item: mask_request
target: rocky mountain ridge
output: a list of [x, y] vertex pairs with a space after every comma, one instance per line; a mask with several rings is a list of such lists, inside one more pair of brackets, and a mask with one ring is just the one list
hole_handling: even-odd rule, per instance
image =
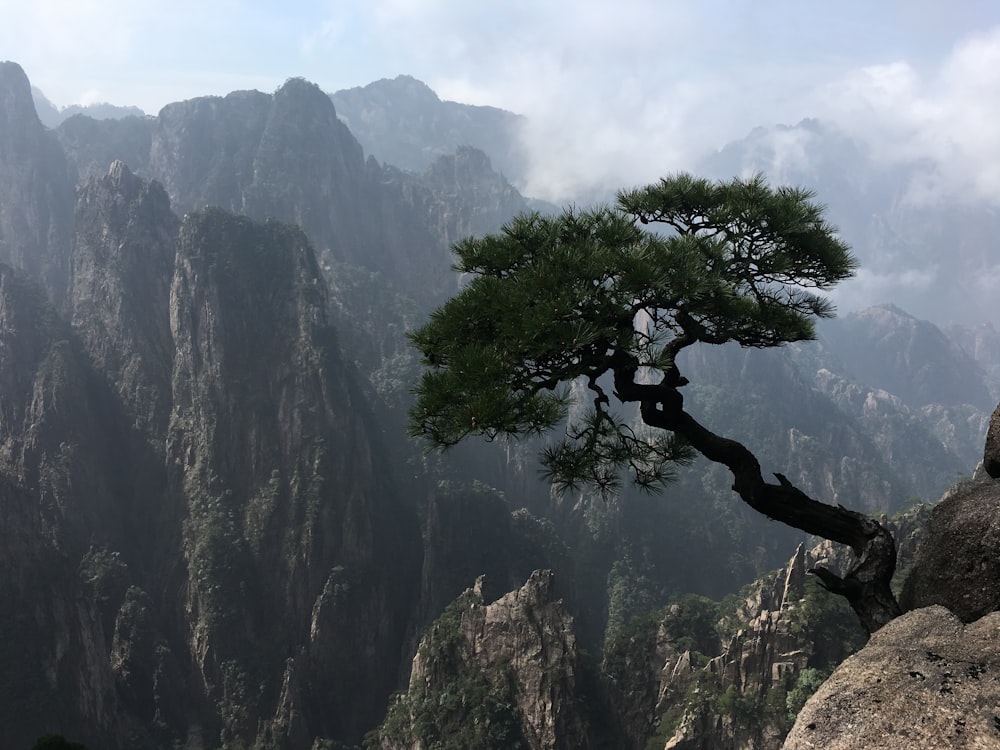
[[425, 172], [439, 157], [454, 154], [458, 148], [470, 146], [487, 153], [499, 171], [516, 183], [526, 169], [525, 155], [519, 145], [518, 133], [523, 124], [523, 117], [494, 107], [478, 107], [441, 100], [431, 88], [411, 76], [401, 75], [393, 79], [383, 79], [364, 86], [335, 92], [331, 96], [340, 116], [368, 153], [382, 161], [418, 173]]
[[146, 117], [146, 113], [136, 106], [118, 106], [107, 103], [95, 103], [84, 105], [76, 104], [63, 107], [57, 107], [37, 88], [33, 86], [31, 90], [34, 105], [40, 119], [45, 126], [53, 129], [57, 127], [64, 121], [77, 115], [81, 115], [98, 120], [111, 119], [121, 119], [130, 117], [141, 118]]

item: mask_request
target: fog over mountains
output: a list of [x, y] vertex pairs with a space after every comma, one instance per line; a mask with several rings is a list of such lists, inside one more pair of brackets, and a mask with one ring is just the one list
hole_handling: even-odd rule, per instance
[[[775, 183], [802, 185], [813, 190], [829, 208], [829, 216], [862, 261], [856, 278], [844, 284], [834, 295], [844, 313], [875, 304], [893, 303], [914, 315], [944, 324], [995, 320], [1000, 312], [1000, 248], [997, 244], [1000, 210], [987, 194], [961, 185], [943, 171], [939, 160], [912, 150], [909, 157], [879, 152], [875, 139], [861, 139], [832, 123], [814, 119], [792, 124], [759, 126], [744, 138], [693, 160], [697, 174], [722, 178], [762, 171]], [[436, 157], [454, 152], [460, 146], [473, 146], [488, 155], [493, 167], [517, 187], [528, 183], [530, 170], [525, 118], [500, 109], [442, 101], [428, 86], [410, 76], [401, 76], [330, 94], [339, 116], [366, 151], [381, 162], [419, 173], [428, 168]], [[44, 124], [53, 128], [77, 113], [104, 120], [143, 115], [138, 108], [95, 105], [57, 109], [36, 88], [33, 98]], [[594, 200], [610, 200], [619, 185], [607, 185]]]
[[[942, 324], [992, 321], [1000, 318], [1000, 209], [987, 195], [951, 184], [936, 160], [916, 155], [906, 158], [879, 153], [871, 141], [852, 136], [834, 124], [818, 120], [804, 120], [796, 124], [762, 126], [716, 152], [694, 159], [696, 173], [721, 179], [763, 171], [773, 183], [799, 185], [812, 189], [829, 209], [829, 216], [862, 262], [856, 278], [843, 284], [834, 296], [845, 313], [876, 304], [892, 303], [917, 316]], [[527, 148], [523, 137], [524, 119], [499, 110], [440, 101], [430, 89], [412, 78], [402, 76], [331, 95], [339, 114], [365, 148], [378, 159], [418, 172], [426, 168], [434, 156], [467, 144], [483, 150], [514, 186], [528, 183]], [[607, 185], [601, 200], [610, 200], [615, 190], [628, 185]]]
[[[788, 560], [802, 536], [760, 518], [733, 500], [726, 473], [700, 461], [659, 499], [630, 492], [605, 503], [581, 492], [557, 502], [536, 474], [535, 443], [471, 445], [430, 457], [404, 437], [405, 413], [420, 366], [404, 335], [459, 287], [447, 248], [464, 236], [496, 231], [517, 212], [550, 207], [521, 193], [531, 167], [516, 113], [443, 101], [423, 83], [405, 76], [331, 94], [298, 78], [269, 93], [241, 91], [171, 103], [153, 117], [115, 110], [68, 113], [46, 104], [17, 63], [0, 63], [0, 603], [0, 662], [0, 747], [26, 747], [46, 731], [69, 734], [95, 748], [215, 747], [302, 750], [353, 747], [382, 722], [393, 693], [404, 688], [421, 632], [482, 575], [475, 601], [517, 610], [517, 591], [536, 569], [554, 569], [521, 598], [558, 612], [559, 641], [572, 664], [576, 640], [595, 655], [630, 622], [690, 593], [722, 597]], [[978, 462], [989, 414], [1000, 395], [997, 218], [989, 203], [973, 194], [940, 196], [933, 166], [918, 160], [889, 163], [831, 124], [812, 120], [759, 130], [700, 161], [703, 174], [724, 177], [755, 171], [814, 189], [861, 260], [859, 277], [835, 293], [844, 315], [821, 326], [819, 341], [763, 352], [711, 347], [685, 353], [686, 396], [695, 414], [757, 450], [766, 471], [778, 471], [818, 498], [871, 512], [896, 513], [917, 496], [931, 501]], [[590, 664], [586, 684], [553, 694], [602, 716], [601, 666]], [[642, 747], [648, 726], [641, 721], [624, 746]]]

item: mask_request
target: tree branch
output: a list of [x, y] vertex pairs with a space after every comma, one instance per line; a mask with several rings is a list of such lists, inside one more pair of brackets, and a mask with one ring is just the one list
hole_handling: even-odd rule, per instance
[[877, 521], [861, 513], [815, 501], [779, 474], [777, 484], [765, 482], [756, 456], [739, 442], [716, 434], [706, 428], [684, 410], [682, 393], [666, 381], [653, 385], [635, 383], [635, 370], [628, 367], [615, 369], [615, 392], [622, 401], [639, 402], [642, 419], [649, 426], [671, 431], [685, 438], [692, 447], [711, 461], [725, 465], [734, 477], [733, 489], [750, 507], [770, 518], [810, 534], [850, 546], [857, 557], [855, 564], [842, 579], [825, 568], [813, 571], [827, 589], [846, 598], [870, 634], [902, 612], [889, 586], [897, 564], [895, 544], [890, 532]]

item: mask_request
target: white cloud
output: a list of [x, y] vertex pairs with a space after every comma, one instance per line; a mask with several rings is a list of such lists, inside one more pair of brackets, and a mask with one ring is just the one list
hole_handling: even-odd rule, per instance
[[931, 167], [917, 177], [908, 196], [914, 203], [962, 200], [966, 197], [1000, 203], [1000, 89], [1000, 26], [962, 40], [938, 68], [922, 75], [906, 61], [864, 68], [826, 86], [815, 104], [821, 115], [871, 145], [873, 154], [889, 163], [926, 159]]

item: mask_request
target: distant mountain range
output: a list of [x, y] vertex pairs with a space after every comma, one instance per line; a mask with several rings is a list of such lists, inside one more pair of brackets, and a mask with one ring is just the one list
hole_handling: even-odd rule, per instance
[[107, 103], [94, 103], [86, 105], [71, 105], [61, 108], [52, 103], [37, 87], [32, 87], [31, 91], [36, 111], [40, 120], [46, 127], [54, 129], [64, 121], [75, 115], [83, 115], [98, 120], [119, 119], [127, 117], [147, 117], [146, 113], [136, 106], [120, 106]]
[[[744, 138], [700, 159], [697, 171], [710, 177], [725, 178], [761, 171], [775, 182], [810, 187], [829, 208], [829, 217], [862, 260], [857, 278], [842, 285], [835, 296], [844, 311], [890, 302], [919, 317], [945, 324], [998, 320], [1000, 304], [1000, 213], [975, 196], [928, 193], [936, 175], [931, 161], [890, 162], [862, 142], [819, 120], [804, 120], [797, 124], [756, 128]], [[522, 183], [528, 167], [522, 137], [525, 118], [502, 109], [443, 101], [427, 85], [410, 76], [402, 75], [330, 94], [339, 115], [366, 152], [380, 161], [419, 174], [428, 168], [438, 156], [454, 153], [459, 146], [470, 146], [487, 154], [494, 168], [515, 186]], [[98, 104], [57, 109], [35, 88], [35, 106], [43, 123], [52, 129], [76, 113], [100, 120], [144, 115], [138, 108]]]

